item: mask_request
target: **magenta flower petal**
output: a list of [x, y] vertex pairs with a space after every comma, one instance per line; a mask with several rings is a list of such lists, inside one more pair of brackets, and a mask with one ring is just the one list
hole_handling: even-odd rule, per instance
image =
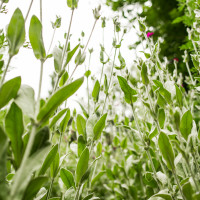
[[174, 61], [179, 62], [179, 59], [177, 58], [173, 58]]
[[148, 32], [147, 35], [148, 38], [153, 35], [154, 35], [154, 32]]

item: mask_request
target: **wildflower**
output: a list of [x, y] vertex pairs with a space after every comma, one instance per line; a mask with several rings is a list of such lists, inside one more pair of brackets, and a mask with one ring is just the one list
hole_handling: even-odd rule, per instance
[[174, 61], [179, 62], [179, 59], [177, 58], [173, 58]]
[[153, 35], [154, 35], [154, 32], [148, 32], [147, 35], [148, 38]]

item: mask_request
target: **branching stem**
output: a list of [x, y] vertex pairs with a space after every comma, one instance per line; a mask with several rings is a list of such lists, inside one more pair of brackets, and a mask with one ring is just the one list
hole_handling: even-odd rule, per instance
[[12, 56], [9, 56], [9, 58], [5, 69], [3, 73], [3, 76], [1, 80], [0, 87], [1, 88], [5, 80], [6, 73], [7, 73], [10, 62], [11, 62]]

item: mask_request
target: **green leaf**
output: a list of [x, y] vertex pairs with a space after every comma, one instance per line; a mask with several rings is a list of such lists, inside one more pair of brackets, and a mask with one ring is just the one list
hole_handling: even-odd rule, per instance
[[181, 91], [177, 85], [175, 85], [176, 91], [176, 98], [179, 105], [181, 108], [183, 105], [183, 96]]
[[172, 146], [167, 135], [163, 132], [161, 132], [158, 139], [158, 143], [160, 151], [163, 157], [166, 162], [167, 166], [170, 170], [174, 170], [175, 166], [174, 165], [174, 153], [172, 147]]
[[50, 166], [50, 173], [52, 178], [55, 178], [57, 175], [59, 171], [59, 169], [60, 157], [58, 151], [53, 161]]
[[77, 164], [76, 173], [76, 182], [78, 185], [82, 177], [85, 173], [88, 168], [89, 156], [89, 150], [90, 149], [86, 148], [85, 149], [82, 153]]
[[3, 65], [4, 67], [4, 60], [0, 60], [0, 70], [1, 72]]
[[39, 113], [37, 117], [37, 120], [41, 122], [46, 122], [58, 107], [59, 106], [72, 95], [77, 91], [82, 84], [84, 80], [84, 78], [80, 78], [75, 81], [71, 83], [68, 85], [64, 86], [57, 91], [49, 98], [47, 102], [42, 108]]
[[7, 33], [7, 37], [9, 48], [9, 52], [10, 56], [12, 56], [16, 55], [19, 51], [20, 48], [23, 44], [25, 40], [25, 23], [21, 10], [18, 8], [17, 8], [14, 13], [12, 17], [8, 26]]
[[54, 47], [53, 52], [54, 62], [54, 66], [56, 73], [60, 73], [62, 66], [62, 62], [61, 64], [62, 58], [62, 50], [60, 48], [56, 47]]
[[181, 119], [180, 126], [180, 131], [182, 135], [185, 139], [186, 140], [187, 140], [189, 135], [190, 135], [192, 128], [192, 120], [193, 122], [191, 111], [189, 110], [187, 111], [183, 114], [183, 115]]
[[83, 184], [89, 177], [92, 169], [91, 166], [90, 166], [83, 175], [80, 181], [80, 184]]
[[39, 172], [39, 176], [44, 175], [47, 170], [50, 166], [54, 160], [57, 154], [58, 150], [58, 144], [56, 144], [51, 150], [48, 154], [44, 161], [42, 166]]
[[34, 15], [33, 15], [31, 19], [29, 30], [29, 37], [31, 45], [33, 49], [34, 54], [37, 59], [44, 60], [46, 56], [45, 48], [44, 46], [42, 34], [42, 25], [38, 18]]
[[93, 100], [94, 102], [98, 102], [100, 89], [100, 85], [98, 80], [96, 80], [92, 93]]
[[0, 192], [0, 200], [6, 200], [8, 195], [9, 190], [8, 189], [8, 185], [6, 179], [7, 173], [7, 151], [8, 143], [8, 139], [3, 129], [0, 126]]
[[116, 66], [114, 67], [118, 70], [120, 70], [125, 68], [126, 64], [125, 60], [122, 56], [120, 52], [119, 51], [118, 59], [120, 63], [120, 67]]
[[157, 103], [160, 107], [165, 108], [165, 107], [167, 103], [163, 97], [159, 94], [158, 95]]
[[99, 157], [101, 155], [102, 151], [102, 145], [100, 141], [97, 145], [96, 150], [96, 157]]
[[169, 105], [170, 104], [172, 103], [171, 97], [171, 93], [167, 90], [165, 88], [161, 87], [159, 90], [159, 92]]
[[152, 197], [159, 197], [163, 199], [164, 200], [173, 200], [170, 194], [165, 193], [163, 192], [164, 193], [161, 192], [159, 193], [154, 195], [148, 200], [151, 200]]
[[108, 86], [107, 75], [105, 73], [104, 82], [104, 93], [107, 94], [108, 94], [108, 90], [109, 90]]
[[83, 198], [83, 200], [88, 200], [92, 198], [94, 194], [95, 193], [92, 193]]
[[151, 140], [156, 136], [158, 135], [158, 132], [157, 127], [150, 133], [149, 138]]
[[64, 110], [61, 110], [58, 114], [54, 116], [50, 123], [50, 126], [48, 127], [52, 128], [61, 117], [66, 113], [67, 109], [62, 109]]
[[22, 136], [24, 131], [23, 118], [22, 112], [20, 108], [13, 102], [5, 118], [5, 126], [6, 132], [11, 142], [11, 146], [13, 150], [14, 157], [15, 159], [16, 165], [18, 168], [20, 164], [22, 159], [23, 147], [23, 143]]
[[136, 101], [137, 99], [138, 98], [134, 96], [138, 93], [136, 91], [129, 86], [126, 79], [120, 76], [118, 76], [118, 80], [121, 88], [124, 93], [125, 97], [125, 101], [130, 104]]
[[34, 92], [33, 88], [29, 87], [31, 86], [26, 85], [22, 85], [15, 100], [15, 102], [22, 110], [24, 115], [26, 115], [30, 117], [30, 118], [34, 118], [35, 114], [35, 105]]
[[88, 180], [89, 177], [92, 170], [92, 168], [93, 164], [101, 157], [99, 157], [95, 159], [88, 168], [82, 177], [80, 182], [81, 186], [86, 180]]
[[157, 88], [163, 88], [163, 84], [159, 81], [157, 80], [153, 80], [153, 81]]
[[87, 138], [93, 138], [94, 137], [94, 133], [93, 130], [97, 120], [97, 116], [94, 114], [90, 115], [90, 116], [87, 120], [86, 124], [86, 128]]
[[192, 61], [194, 66], [198, 71], [199, 69], [199, 64], [198, 57], [193, 55], [191, 55]]
[[120, 145], [122, 148], [122, 149], [126, 149], [127, 147], [127, 141], [128, 143], [127, 138], [126, 136], [121, 142]]
[[67, 112], [65, 116], [61, 122], [60, 125], [59, 129], [60, 127], [60, 132], [63, 133], [66, 131], [67, 126], [70, 119], [70, 109], [67, 109]]
[[42, 128], [36, 133], [34, 142], [32, 147], [31, 154], [31, 155], [37, 151], [42, 148], [44, 148], [44, 147], [49, 145], [49, 140], [50, 132], [48, 127], [46, 126]]
[[43, 187], [42, 187], [36, 196], [34, 200], [46, 200], [47, 190]]
[[10, 80], [3, 84], [1, 88], [0, 89], [0, 109], [4, 107], [11, 99], [16, 97], [21, 84], [21, 77], [18, 77], [14, 78]]
[[93, 129], [93, 131], [94, 135], [93, 140], [98, 140], [100, 137], [103, 130], [104, 129], [107, 116], [107, 113], [103, 115], [95, 125]]
[[147, 67], [145, 63], [143, 63], [141, 73], [142, 81], [144, 85], [148, 85], [149, 83], [148, 74]]
[[72, 187], [68, 189], [64, 195], [64, 200], [74, 200], [75, 198], [75, 189]]
[[164, 109], [160, 108], [158, 112], [158, 119], [161, 130], [164, 126], [165, 120], [165, 113]]
[[75, 63], [77, 66], [83, 64], [85, 60], [86, 56], [85, 52], [83, 53], [82, 54], [80, 49], [75, 59]]
[[85, 117], [83, 117], [79, 114], [78, 113], [76, 122], [77, 126], [77, 130], [79, 135], [83, 135], [85, 140], [87, 139], [86, 134], [86, 120], [83, 118]]
[[105, 173], [105, 171], [102, 171], [100, 172], [93, 178], [91, 182], [91, 186], [93, 186], [95, 183], [96, 182], [101, 178], [101, 175], [102, 177]]
[[31, 180], [28, 186], [27, 187], [23, 197], [23, 200], [33, 200], [36, 195], [44, 184], [44, 183], [48, 181], [48, 177], [41, 176], [39, 177], [34, 178], [36, 179]]
[[77, 0], [67, 0], [67, 3], [68, 7], [72, 9], [77, 8]]
[[91, 75], [91, 71], [89, 70], [87, 70], [84, 74], [87, 78]]
[[191, 182], [189, 182], [185, 183], [182, 187], [182, 189], [185, 199], [188, 200], [192, 200], [196, 198], [192, 198], [194, 194], [193, 188], [192, 187], [190, 183]]
[[80, 44], [78, 44], [73, 50], [67, 53], [67, 58], [64, 66], [68, 66], [67, 65], [71, 60], [78, 48], [79, 48]]
[[179, 131], [180, 125], [180, 113], [176, 110], [174, 114], [174, 119], [176, 130]]
[[74, 187], [75, 189], [75, 185], [74, 178], [71, 172], [66, 169], [62, 168], [60, 171], [60, 176], [63, 182], [67, 188], [68, 190], [70, 187]]
[[[41, 149], [35, 153], [30, 157], [28, 159], [26, 163], [25, 169], [21, 173], [21, 168], [19, 168], [16, 174], [15, 174], [13, 182], [15, 182], [16, 179], [19, 179], [19, 183], [21, 183], [17, 186], [17, 190], [15, 194], [13, 194], [15, 198], [13, 198], [13, 196], [9, 199], [12, 199], [21, 200], [26, 189], [28, 184], [30, 181], [32, 177], [32, 173], [39, 169], [40, 169], [41, 165], [42, 165], [43, 161], [47, 154], [49, 150], [49, 146], [46, 147]], [[11, 191], [13, 191], [12, 185], [11, 187]], [[20, 173], [20, 177], [19, 175]]]
[[61, 77], [59, 83], [60, 88], [61, 87], [65, 84], [68, 79], [69, 76], [67, 71], [65, 72], [64, 73]]
[[139, 28], [141, 32], [145, 32], [146, 28], [146, 27], [142, 22], [138, 21], [139, 25]]
[[79, 135], [78, 140], [78, 156], [80, 157], [82, 153], [86, 146], [86, 142], [83, 137], [83, 135]]
[[8, 139], [4, 131], [0, 125], [0, 159], [6, 150], [8, 145]]
[[87, 112], [83, 106], [82, 104], [77, 101], [77, 102], [80, 106], [83, 113], [86, 118], [89, 118], [89, 116]]

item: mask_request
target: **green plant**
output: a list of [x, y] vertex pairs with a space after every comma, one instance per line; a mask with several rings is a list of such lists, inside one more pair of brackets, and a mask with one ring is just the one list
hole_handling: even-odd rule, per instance
[[[199, 18], [195, 15], [192, 29], [188, 30], [191, 47], [190, 52], [185, 51], [184, 58], [185, 67], [189, 75], [185, 80], [188, 85], [187, 92], [183, 86], [183, 77], [178, 70], [179, 64], [177, 59], [174, 60], [174, 70], [172, 75], [169, 71], [168, 62], [160, 60], [160, 39], [156, 42], [152, 40], [153, 33], [148, 32], [144, 19], [138, 17], [139, 33], [148, 45], [142, 51], [143, 57], [136, 57], [131, 67], [127, 65], [122, 45], [128, 29], [122, 27], [118, 17], [112, 19], [114, 28], [112, 46], [109, 54], [105, 47], [104, 34], [106, 28], [106, 18], [102, 17], [102, 29], [103, 39], [101, 44], [99, 61], [101, 65], [100, 74], [91, 75], [92, 71], [89, 63], [93, 57], [93, 49], [88, 50], [89, 58], [87, 63], [86, 55], [88, 45], [96, 24], [100, 17], [100, 6], [93, 11], [95, 21], [85, 46], [81, 40], [71, 48], [70, 32], [73, 21], [73, 15], [79, 5], [77, 0], [68, 0], [67, 4], [71, 11], [71, 17], [66, 37], [65, 44], [55, 47], [51, 55], [52, 41], [47, 51], [43, 42], [42, 15], [42, 1], [40, 1], [40, 19], [33, 15], [30, 21], [29, 32], [29, 40], [35, 56], [40, 62], [41, 68], [38, 94], [35, 101], [34, 90], [30, 87], [21, 84], [21, 77], [16, 77], [6, 82], [6, 75], [12, 58], [19, 52], [25, 41], [25, 23], [33, 2], [31, 1], [25, 19], [19, 9], [15, 10], [7, 29], [6, 39], [2, 31], [2, 49], [8, 44], [8, 61], [4, 64], [6, 51], [0, 58], [2, 68], [0, 91], [0, 200], [48, 200], [72, 200], [105, 199], [113, 200], [132, 199], [148, 200], [158, 199], [173, 200], [177, 199], [190, 200], [198, 200], [200, 196], [199, 181], [200, 177], [199, 156], [200, 125], [199, 120], [199, 75], [194, 77], [189, 68], [189, 56], [191, 56], [194, 67], [199, 71], [199, 63], [198, 34]], [[54, 59], [55, 79], [51, 94], [47, 99], [41, 99], [43, 69], [46, 59]], [[73, 76], [78, 67], [83, 64], [88, 65], [85, 69], [86, 85], [87, 92], [83, 100], [77, 101], [82, 111], [71, 108], [67, 101], [79, 88], [83, 87], [84, 77], [73, 80]], [[53, 41], [56, 29], [61, 26], [61, 18], [57, 17], [52, 25], [53, 29], [52, 40]], [[69, 64], [72, 64], [73, 57], [75, 61], [75, 67], [70, 75]], [[195, 3], [195, 13], [199, 13], [199, 6]], [[194, 9], [193, 5], [186, 4], [188, 10]], [[83, 31], [81, 37], [85, 36]]]

